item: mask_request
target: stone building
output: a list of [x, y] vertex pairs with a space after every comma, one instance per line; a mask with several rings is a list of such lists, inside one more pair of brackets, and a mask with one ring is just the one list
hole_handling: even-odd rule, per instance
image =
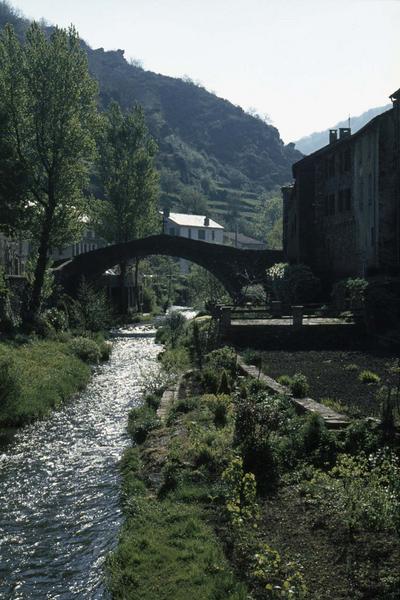
[[380, 273], [397, 274], [400, 269], [400, 89], [391, 96], [394, 107], [373, 119], [354, 135], [346, 128], [330, 131], [329, 145], [293, 164], [294, 185], [282, 188], [284, 206], [283, 233], [284, 252], [290, 262], [308, 264], [316, 274], [329, 282], [348, 276], [366, 276]]

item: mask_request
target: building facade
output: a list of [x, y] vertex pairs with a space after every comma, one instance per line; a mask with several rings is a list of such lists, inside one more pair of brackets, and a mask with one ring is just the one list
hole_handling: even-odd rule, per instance
[[376, 117], [352, 136], [350, 129], [331, 130], [329, 144], [293, 165], [294, 185], [282, 188], [284, 208], [283, 231], [284, 252], [290, 262], [308, 264], [316, 274], [325, 279], [332, 281], [349, 276], [365, 276], [377, 273], [400, 273], [400, 90], [391, 96], [393, 108]]
[[[166, 209], [163, 214], [163, 232], [168, 235], [179, 236], [191, 239], [203, 241], [210, 243], [223, 244], [223, 235], [224, 227], [208, 217], [204, 215], [196, 215], [181, 213], [174, 213]], [[179, 262], [181, 274], [187, 274], [190, 269], [190, 262], [180, 257]]]

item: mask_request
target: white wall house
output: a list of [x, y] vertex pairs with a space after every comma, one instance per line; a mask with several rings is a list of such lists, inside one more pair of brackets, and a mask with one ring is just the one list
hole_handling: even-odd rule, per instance
[[[163, 217], [163, 232], [168, 235], [184, 237], [190, 239], [203, 241], [218, 244], [223, 244], [223, 237], [224, 227], [208, 217], [204, 215], [196, 215], [181, 213], [175, 213], [164, 210]], [[189, 261], [180, 258], [181, 273], [187, 273], [189, 269]]]
[[212, 243], [223, 244], [223, 235], [224, 227], [206, 216], [202, 215], [196, 215], [180, 213], [164, 212], [163, 217], [163, 229], [165, 234], [185, 237], [191, 239], [209, 242]]

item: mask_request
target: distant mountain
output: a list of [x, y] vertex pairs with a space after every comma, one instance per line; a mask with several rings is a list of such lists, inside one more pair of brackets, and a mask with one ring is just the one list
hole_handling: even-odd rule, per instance
[[[348, 127], [348, 119], [347, 119], [323, 131], [313, 133], [298, 140], [295, 144], [296, 149], [305, 154], [310, 154], [328, 144], [329, 140], [329, 129], [338, 129], [341, 127]], [[353, 134], [360, 129], [374, 117], [393, 107], [389, 104], [384, 106], [373, 108], [356, 117], [351, 117], [351, 130]]]
[[[191, 81], [168, 77], [145, 70], [136, 64], [125, 61], [123, 50], [105, 51], [101, 48], [95, 50], [81, 42], [87, 53], [91, 73], [99, 82], [101, 107], [105, 108], [112, 100], [118, 101], [125, 110], [138, 102], [144, 107], [149, 127], [159, 146], [158, 165], [161, 173], [162, 203], [182, 207], [182, 198], [186, 196], [184, 209], [190, 207], [190, 195], [196, 192], [203, 202], [216, 203], [219, 207], [221, 216], [232, 209], [241, 209], [241, 199], [250, 198], [250, 205], [255, 196], [270, 190], [291, 180], [291, 165], [302, 157], [292, 144], [284, 145], [276, 128], [253, 116], [227, 101], [218, 97]], [[14, 13], [6, 3], [0, 3], [0, 29], [8, 22], [12, 22], [21, 36], [28, 24], [27, 20]], [[247, 204], [247, 208], [251, 213], [252, 207]]]

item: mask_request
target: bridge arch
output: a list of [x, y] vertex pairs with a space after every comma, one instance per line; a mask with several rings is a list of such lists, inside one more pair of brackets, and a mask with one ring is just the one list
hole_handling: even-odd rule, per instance
[[78, 256], [54, 269], [57, 282], [61, 284], [68, 293], [74, 295], [82, 278], [91, 281], [98, 279], [104, 272], [120, 263], [152, 255], [161, 255], [186, 259], [201, 266], [214, 275], [224, 286], [233, 299], [239, 300], [242, 294], [242, 288], [250, 282], [258, 282], [262, 281], [266, 268], [282, 261], [283, 255], [281, 251], [273, 250], [246, 250], [175, 236], [160, 234], [124, 243], [107, 246]]

